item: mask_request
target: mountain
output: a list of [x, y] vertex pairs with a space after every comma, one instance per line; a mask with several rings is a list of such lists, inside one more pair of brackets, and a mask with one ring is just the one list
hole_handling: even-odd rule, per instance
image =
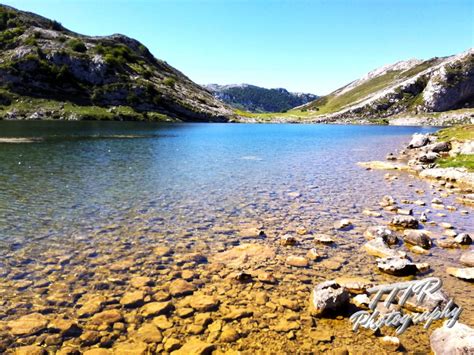
[[210, 84], [205, 86], [209, 90], [213, 93], [214, 97], [238, 109], [254, 112], [284, 112], [295, 107], [305, 104], [319, 97], [313, 94], [301, 93], [292, 93], [283, 88], [269, 89], [247, 84], [233, 85], [226, 85]]
[[77, 34], [65, 28], [59, 23], [34, 14], [17, 10], [0, 4], [0, 119], [106, 119], [151, 120], [218, 121], [226, 121], [234, 117], [233, 110], [213, 97], [208, 91], [193, 82], [182, 73], [163, 61], [155, 58], [142, 43], [120, 34], [102, 37], [94, 37]]
[[411, 59], [382, 67], [373, 71], [326, 96], [321, 97], [316, 100], [301, 107], [301, 111], [305, 111], [314, 114], [322, 120], [331, 121], [339, 121], [359, 119], [375, 119], [384, 118], [389, 119], [409, 115], [414, 116], [474, 107], [474, 49], [470, 49], [462, 53], [447, 57], [424, 60]]

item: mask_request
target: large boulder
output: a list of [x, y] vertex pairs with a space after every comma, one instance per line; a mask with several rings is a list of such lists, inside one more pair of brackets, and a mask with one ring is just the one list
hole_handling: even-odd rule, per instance
[[474, 329], [468, 326], [458, 322], [454, 324], [451, 328], [447, 326], [447, 322], [445, 322], [442, 327], [434, 330], [430, 337], [430, 343], [432, 351], [436, 355], [447, 355], [474, 354]]
[[414, 245], [419, 246], [425, 249], [429, 249], [432, 245], [432, 243], [431, 239], [426, 231], [422, 230], [417, 230], [409, 229], [404, 231], [404, 233], [403, 240], [407, 243]]
[[336, 311], [344, 307], [348, 303], [349, 299], [349, 294], [348, 290], [344, 287], [340, 285], [335, 281], [326, 281], [315, 286], [311, 294], [310, 303], [310, 311], [312, 315], [316, 316], [321, 315], [329, 311]]
[[397, 215], [392, 218], [392, 219], [390, 223], [393, 227], [407, 229], [409, 228], [414, 229], [418, 228], [418, 222], [413, 216]]
[[428, 146], [427, 145], [427, 149], [436, 153], [445, 152], [449, 151], [451, 148], [451, 144], [448, 142], [439, 142], [437, 143], [432, 144]]
[[385, 258], [382, 258], [377, 261], [377, 265], [380, 270], [388, 274], [398, 276], [402, 276], [413, 275], [417, 273], [418, 269], [416, 264], [405, 258], [395, 257], [389, 257]]
[[427, 134], [423, 134], [415, 133], [412, 137], [412, 138], [408, 146], [409, 149], [419, 148], [424, 146], [430, 143], [429, 135]]
[[378, 225], [380, 226], [372, 226], [367, 229], [364, 233], [364, 237], [369, 240], [375, 239], [378, 238], [382, 238], [384, 242], [388, 244], [389, 245], [393, 245], [397, 244], [398, 240], [397, 236], [389, 229], [382, 225]]

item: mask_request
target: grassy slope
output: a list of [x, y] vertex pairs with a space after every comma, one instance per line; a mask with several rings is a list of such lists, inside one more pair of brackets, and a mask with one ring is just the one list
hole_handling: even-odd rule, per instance
[[23, 113], [28, 114], [41, 110], [55, 113], [48, 116], [48, 119], [64, 119], [64, 117], [75, 117], [75, 119], [88, 120], [125, 120], [140, 121], [144, 120], [159, 121], [173, 121], [174, 119], [162, 114], [154, 112], [138, 112], [129, 106], [119, 106], [112, 108], [96, 106], [83, 106], [72, 103], [39, 98], [34, 98], [18, 96], [4, 90], [0, 89], [0, 96], [11, 98], [11, 104], [6, 106], [0, 104], [0, 120], [4, 117], [6, 117], [8, 112], [16, 112], [18, 115]]
[[[468, 141], [474, 141], [474, 125], [469, 125], [465, 126], [461, 126], [453, 127], [441, 130], [437, 134], [440, 141], [448, 141], [455, 140], [463, 142]], [[437, 160], [437, 164], [441, 167], [445, 168], [450, 167], [465, 167], [470, 171], [474, 171], [474, 155], [461, 155], [463, 154], [452, 157], [443, 157]]]
[[276, 118], [285, 119], [299, 119], [303, 120], [321, 115], [333, 113], [337, 112], [343, 109], [348, 105], [354, 104], [364, 99], [369, 95], [373, 94], [378, 91], [385, 89], [390, 86], [396, 81], [404, 80], [417, 74], [427, 69], [436, 63], [436, 59], [432, 60], [428, 60], [406, 71], [391, 71], [367, 81], [348, 91], [341, 95], [337, 95], [334, 93], [324, 96], [307, 105], [305, 109], [301, 110], [293, 110], [283, 113], [269, 113], [261, 114], [242, 111], [236, 111], [239, 115], [261, 121], [269, 121]]
[[361, 101], [370, 95], [387, 88], [392, 85], [397, 81], [403, 81], [431, 67], [436, 62], [433, 60], [428, 60], [406, 71], [390, 71], [382, 75], [369, 80], [348, 91], [341, 95], [330, 94], [315, 101], [307, 107], [310, 109], [317, 109], [319, 114], [324, 114], [333, 113], [341, 110], [348, 106]]

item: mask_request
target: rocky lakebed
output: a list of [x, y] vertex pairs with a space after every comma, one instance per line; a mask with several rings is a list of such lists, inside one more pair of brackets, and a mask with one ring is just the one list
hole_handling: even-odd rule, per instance
[[[0, 265], [0, 352], [8, 354], [177, 354], [323, 353], [340, 354], [377, 353], [468, 353], [473, 350], [474, 304], [474, 252], [471, 245], [474, 234], [472, 187], [455, 178], [419, 179], [414, 172], [421, 163], [413, 151], [434, 143], [433, 150], [447, 150], [424, 136], [415, 136], [423, 141], [388, 161], [356, 167], [368, 180], [366, 186], [353, 188], [367, 191], [362, 204], [341, 203], [331, 197], [322, 205], [315, 203], [314, 193], [320, 186], [309, 184], [298, 190], [289, 185], [279, 190], [260, 188], [255, 193], [255, 202], [234, 201], [233, 208], [216, 208], [211, 215], [198, 199], [180, 200], [173, 208], [173, 217], [168, 216], [169, 205], [160, 205], [164, 215], [129, 209], [110, 224], [104, 224], [70, 236], [67, 240], [30, 237], [35, 242], [2, 241]], [[394, 327], [384, 326], [377, 330], [361, 328], [353, 332], [350, 318], [356, 311], [367, 310], [372, 296], [368, 292], [371, 288], [427, 278], [439, 277], [444, 285], [434, 296], [417, 303], [413, 296], [403, 305], [398, 298], [388, 307], [381, 299], [375, 307], [381, 315], [395, 309], [413, 315], [446, 306], [452, 298], [462, 309], [458, 324], [448, 329], [441, 320], [434, 321], [426, 330], [421, 323], [409, 325], [405, 332], [397, 335]], [[401, 164], [386, 171], [376, 170], [384, 164]], [[419, 163], [406, 163], [415, 158]], [[237, 191], [246, 187], [236, 186]]]

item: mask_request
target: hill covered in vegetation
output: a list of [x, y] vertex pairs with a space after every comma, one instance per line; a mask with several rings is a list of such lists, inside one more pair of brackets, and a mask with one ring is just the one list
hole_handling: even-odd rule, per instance
[[0, 119], [72, 119], [169, 120], [200, 121], [226, 121], [234, 117], [234, 111], [213, 97], [209, 92], [193, 82], [182, 73], [163, 61], [155, 58], [144, 45], [135, 40], [119, 34], [103, 37], [94, 37], [77, 34], [65, 28], [58, 22], [30, 13], [17, 10], [0, 4]]
[[319, 96], [306, 93], [293, 93], [283, 88], [279, 88], [269, 89], [248, 84], [232, 85], [225, 85], [211, 84], [206, 86], [214, 95], [218, 99], [238, 109], [253, 112], [286, 112], [286, 111], [314, 100]]

